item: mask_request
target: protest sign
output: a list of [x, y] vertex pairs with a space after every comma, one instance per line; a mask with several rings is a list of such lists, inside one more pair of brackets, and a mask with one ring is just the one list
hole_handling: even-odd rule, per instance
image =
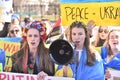
[[62, 24], [64, 26], [68, 26], [74, 21], [81, 21], [85, 23], [85, 24], [89, 23], [87, 22], [91, 20], [95, 21], [96, 25], [104, 25], [115, 26], [119, 26], [120, 24], [120, 5], [119, 7], [120, 2], [90, 2], [90, 3], [88, 2], [86, 3], [65, 3], [67, 4], [63, 3], [61, 4], [61, 8]]
[[111, 78], [107, 80], [120, 80], [120, 71], [118, 70], [109, 70], [111, 75]]
[[10, 0], [0, 0], [0, 22], [11, 22], [11, 17], [12, 13], [11, 15], [12, 6], [12, 2], [14, 1]]
[[3, 16], [3, 11], [4, 9], [2, 0], [0, 0], [0, 22], [4, 21]]
[[[37, 75], [29, 74], [16, 73], [4, 72], [0, 72], [0, 80], [37, 80]], [[46, 76], [44, 80], [76, 80], [74, 78], [60, 77], [50, 76]]]
[[12, 55], [17, 51], [20, 49], [20, 42], [16, 42], [2, 41], [0, 39], [0, 48], [4, 50], [5, 50], [6, 54], [6, 62], [4, 70], [7, 71], [11, 71], [12, 63], [11, 59], [11, 55]]

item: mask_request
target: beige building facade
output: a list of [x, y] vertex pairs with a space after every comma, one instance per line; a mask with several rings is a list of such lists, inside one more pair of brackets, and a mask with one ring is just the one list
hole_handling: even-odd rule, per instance
[[34, 16], [40, 16], [41, 18], [46, 15], [54, 15], [56, 19], [56, 16], [60, 16], [60, 4], [59, 0], [13, 0], [13, 8], [15, 13], [18, 13], [23, 16], [25, 15]]

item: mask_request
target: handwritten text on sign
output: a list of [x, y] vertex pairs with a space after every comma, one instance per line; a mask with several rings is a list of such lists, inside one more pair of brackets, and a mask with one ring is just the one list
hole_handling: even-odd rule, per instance
[[95, 2], [97, 3], [86, 3], [70, 4], [61, 4], [61, 8], [62, 24], [64, 26], [68, 26], [74, 21], [82, 21], [86, 23], [90, 20], [94, 20], [95, 21], [97, 25], [109, 25], [116, 26], [120, 25], [120, 5], [119, 7], [120, 2], [107, 2], [99, 3]]
[[20, 42], [14, 42], [4, 41], [0, 41], [0, 48], [4, 50], [5, 50], [6, 54], [6, 64], [4, 70], [5, 71], [11, 71], [12, 63], [11, 59], [11, 55], [12, 55], [20, 49]]

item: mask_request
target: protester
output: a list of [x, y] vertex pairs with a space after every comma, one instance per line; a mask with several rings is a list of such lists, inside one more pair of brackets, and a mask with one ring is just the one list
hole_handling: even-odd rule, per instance
[[24, 20], [25, 26], [31, 22], [32, 20], [31, 21], [30, 17], [25, 17]]
[[26, 27], [26, 25], [31, 23], [33, 20], [31, 16], [25, 16], [24, 20], [21, 22], [21, 24], [22, 28]]
[[20, 18], [19, 14], [12, 14], [11, 17], [11, 22], [1, 22], [4, 23], [3, 29], [0, 31], [0, 37], [7, 37], [9, 24], [13, 23], [11, 24], [18, 24], [16, 25], [20, 24]]
[[[92, 31], [94, 35], [93, 36], [91, 39], [91, 46], [100, 53], [101, 52], [101, 48], [103, 45], [107, 37], [110, 30], [110, 27], [108, 26], [97, 26], [92, 30], [94, 31]], [[96, 31], [96, 29], [97, 29], [97, 30]]]
[[17, 24], [11, 24], [13, 23], [9, 24], [8, 29], [8, 37], [22, 37], [22, 30], [21, 26]]
[[[88, 32], [90, 36], [91, 39], [93, 35], [93, 29], [96, 25], [94, 21], [92, 20], [90, 20], [87, 24]], [[70, 31], [68, 26], [66, 29], [65, 27], [65, 30], [61, 36], [60, 38], [62, 38], [68, 41], [70, 41]]]
[[11, 23], [14, 24], [20, 25], [20, 15], [18, 14], [12, 14], [11, 19]]
[[[11, 9], [9, 5], [5, 7], [8, 9], [5, 9], [6, 14], [5, 12], [4, 16], [5, 20], [3, 19], [4, 20], [0, 22], [1, 24], [2, 22], [2, 30], [0, 32], [0, 37], [6, 37], [8, 33], [8, 26], [11, 22], [11, 16], [14, 12], [12, 7]], [[5, 5], [8, 3], [3, 3]], [[7, 12], [7, 17], [6, 15]], [[4, 2], [4, 1], [3, 0], [3, 2]], [[9, 6], [9, 7], [8, 8], [8, 6]], [[1, 16], [2, 16], [2, 15], [1, 14]], [[0, 27], [1, 27], [1, 26], [0, 25]]]
[[107, 38], [105, 43], [103, 47], [101, 49], [101, 56], [104, 62], [104, 69], [106, 72], [106, 78], [110, 78], [109, 68], [110, 70], [112, 67], [112, 70], [116, 69], [114, 70], [120, 70], [120, 30], [114, 29], [110, 31]]
[[84, 23], [77, 21], [73, 22], [70, 26], [70, 39], [72, 43], [73, 43], [75, 47], [74, 52], [74, 56], [73, 63], [71, 63], [71, 67], [73, 71], [74, 75], [72, 76], [76, 79], [74, 80], [82, 80], [80, 79], [85, 80], [104, 80], [104, 73], [103, 64], [100, 56], [97, 51], [93, 50], [90, 46], [90, 35], [86, 26]]
[[[91, 50], [90, 43], [90, 37], [92, 37], [90, 31], [91, 30], [86, 27], [89, 27], [85, 25], [81, 22], [75, 21], [77, 22], [73, 22], [70, 26], [70, 27], [65, 30], [69, 29], [69, 33], [65, 33], [65, 34], [69, 34], [69, 38], [66, 39], [71, 45], [72, 43], [74, 48], [75, 46], [74, 53], [74, 57], [72, 58], [75, 58], [71, 61], [72, 62], [66, 65], [58, 65], [57, 72], [56, 70], [55, 76], [73, 77], [76, 79], [74, 80], [81, 80], [79, 79], [86, 80], [104, 80], [104, 73], [102, 60], [100, 56], [97, 51], [96, 51], [92, 49]], [[89, 22], [89, 26], [90, 28], [90, 24]], [[92, 71], [92, 72], [89, 71], [93, 70]], [[77, 55], [79, 54], [79, 56]], [[97, 68], [97, 72], [96, 70]], [[78, 54], [77, 53], [78, 51]]]
[[27, 25], [24, 31], [25, 34], [23, 35], [24, 43], [23, 47], [17, 52], [11, 56], [12, 62], [12, 70], [11, 70], [12, 72], [21, 73], [35, 74], [42, 73], [46, 73], [46, 74], [51, 76], [54, 75], [54, 64], [51, 60], [48, 53], [48, 49], [45, 47], [44, 43], [44, 39], [43, 37], [46, 31], [45, 26], [44, 24], [39, 21], [35, 21], [31, 23], [32, 24]]
[[0, 32], [2, 30], [4, 26], [4, 22], [0, 22]]
[[5, 22], [6, 23], [3, 22], [1, 23], [5, 23], [2, 25], [4, 25], [2, 30], [0, 32], [0, 37], [6, 37], [8, 33], [8, 24], [9, 26], [10, 22]]
[[41, 21], [46, 24], [46, 29], [47, 27], [46, 34], [49, 35], [51, 30], [52, 30], [53, 27], [52, 24], [49, 19], [42, 19]]
[[98, 28], [97, 35], [95, 35], [95, 39], [92, 43], [93, 46], [98, 47], [104, 46], [103, 45], [108, 35], [110, 28], [107, 26], [99, 26]]

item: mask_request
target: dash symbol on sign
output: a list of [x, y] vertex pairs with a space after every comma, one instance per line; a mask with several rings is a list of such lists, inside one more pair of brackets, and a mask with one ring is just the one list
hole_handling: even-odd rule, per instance
[[95, 13], [91, 13], [94, 15], [95, 15]]

